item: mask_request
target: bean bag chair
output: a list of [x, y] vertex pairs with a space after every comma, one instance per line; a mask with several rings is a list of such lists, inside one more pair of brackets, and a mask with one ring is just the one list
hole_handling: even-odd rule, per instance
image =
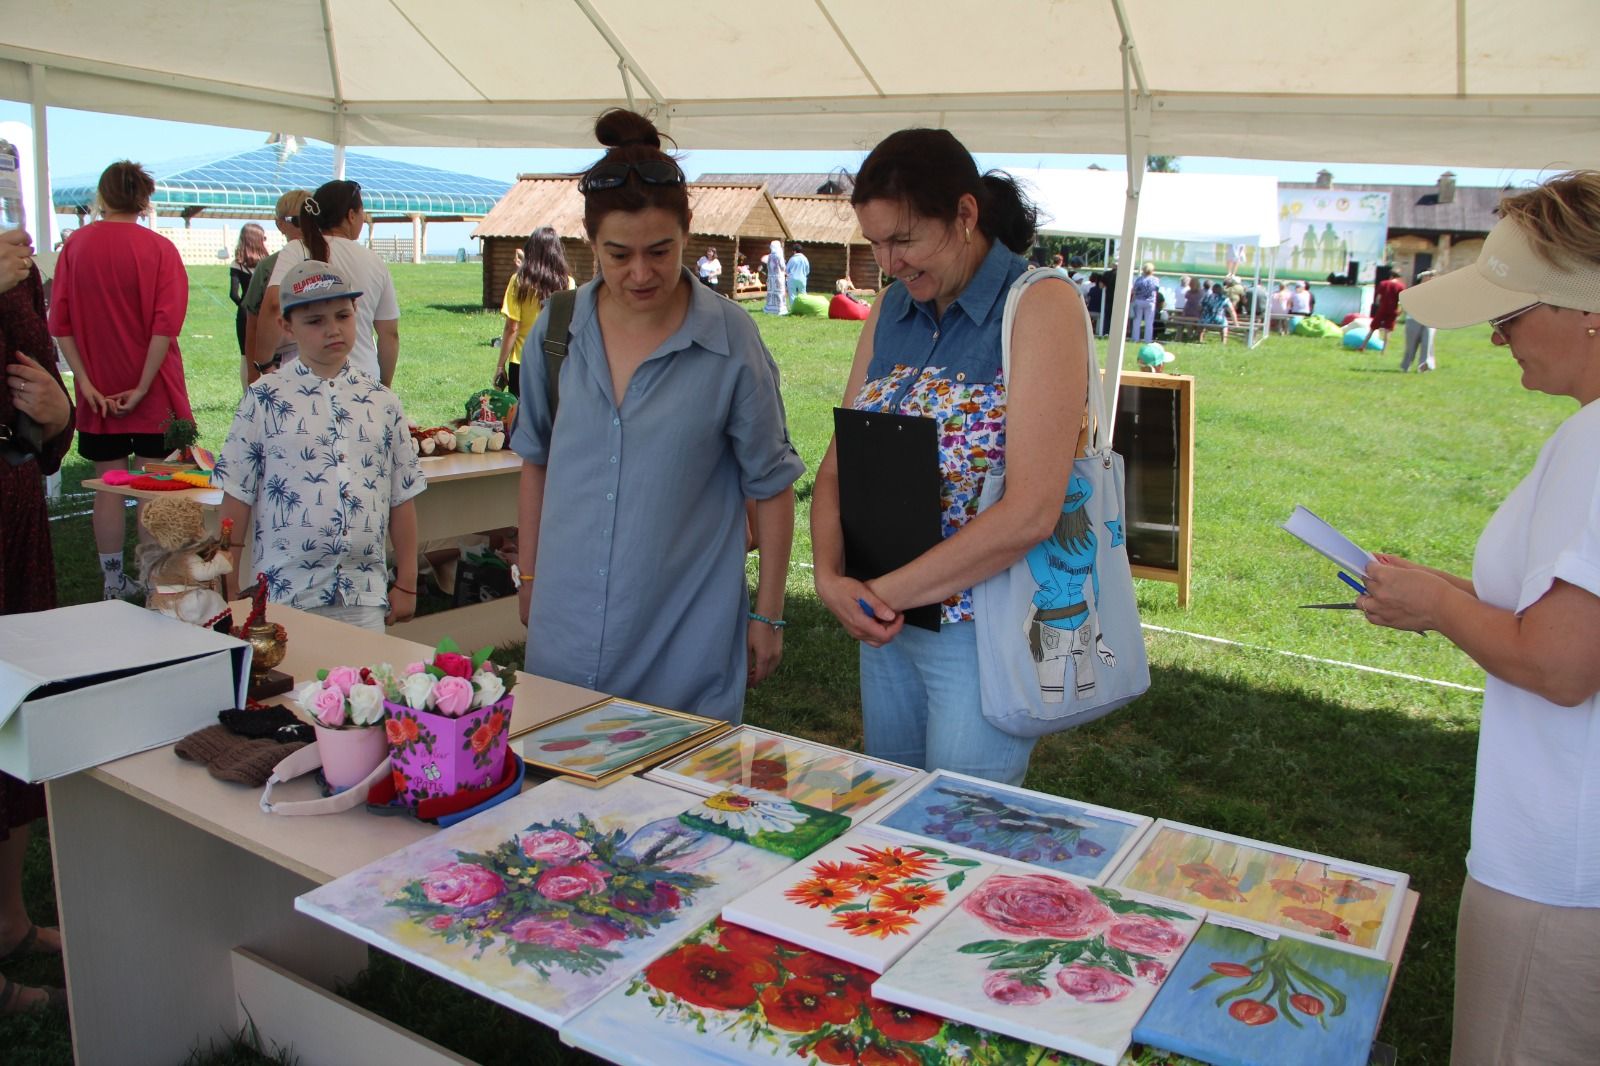
[[1365, 342], [1365, 349], [1371, 351], [1383, 351], [1385, 346], [1384, 340], [1371, 332], [1371, 320], [1363, 316], [1346, 328], [1342, 336], [1342, 346], [1348, 350], [1360, 350]]
[[829, 318], [837, 320], [858, 321], [863, 321], [868, 318], [871, 310], [870, 305], [864, 302], [855, 300], [843, 294], [838, 294], [833, 297], [829, 305]]
[[818, 294], [807, 293], [793, 298], [790, 304], [790, 314], [805, 317], [828, 317], [828, 302], [826, 298]]
[[1301, 318], [1294, 327], [1294, 334], [1300, 336], [1337, 338], [1342, 336], [1342, 328], [1330, 320], [1320, 315], [1309, 315]]

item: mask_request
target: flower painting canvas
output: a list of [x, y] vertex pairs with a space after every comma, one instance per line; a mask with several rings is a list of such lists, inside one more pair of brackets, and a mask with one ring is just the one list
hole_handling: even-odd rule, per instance
[[628, 778], [600, 792], [562, 779], [551, 781], [298, 898], [295, 909], [545, 1024], [556, 1025], [658, 955], [673, 941], [713, 917], [728, 899], [791, 864], [787, 858], [683, 825], [677, 818], [689, 799], [676, 789]]
[[561, 1028], [564, 1042], [626, 1066], [702, 1066], [708, 1064], [899, 1066], [1074, 1066], [1079, 1061], [1046, 1049], [873, 998], [869, 990], [876, 975], [852, 964], [721, 921], [702, 928]]
[[685, 825], [724, 836], [796, 859], [803, 858], [851, 828], [848, 816], [821, 810], [770, 793], [741, 786], [731, 786], [701, 800], [679, 816]]
[[993, 857], [1099, 883], [1110, 874], [1151, 823], [1149, 818], [1085, 804], [941, 770], [928, 776], [878, 819], [877, 824], [948, 846], [953, 851]]
[[1050, 875], [994, 872], [873, 986], [877, 997], [1113, 1066], [1129, 1047], [1134, 1027], [1201, 925], [1202, 914], [1146, 897], [1135, 896]]
[[1224, 1066], [1276, 1066], [1285, 1062], [1305, 1066], [1363, 1066], [1367, 1061], [1379, 1021], [1390, 972], [1389, 963], [1290, 937], [1268, 935], [1212, 922], [1201, 930], [1135, 1030], [1138, 1041]]
[[847, 815], [856, 822], [922, 772], [913, 768], [743, 725], [650, 772], [649, 777], [707, 795], [733, 785], [771, 793], [826, 811]]
[[881, 973], [964, 899], [993, 867], [930, 847], [915, 847], [857, 829], [725, 906], [722, 916], [728, 922], [764, 932]]
[[1297, 937], [1319, 940], [1381, 958], [1390, 946], [1408, 881], [1405, 875], [1161, 820], [1112, 880], [1116, 885], [1279, 929]]
[[714, 719], [613, 699], [548, 721], [519, 738], [523, 757], [531, 768], [596, 781], [648, 765], [652, 756], [665, 758], [691, 744], [726, 730], [726, 724]]

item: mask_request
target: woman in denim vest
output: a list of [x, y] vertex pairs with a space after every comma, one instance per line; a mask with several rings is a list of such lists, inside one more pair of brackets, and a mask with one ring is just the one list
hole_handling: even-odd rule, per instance
[[[1036, 212], [1009, 177], [996, 171], [981, 176], [969, 152], [946, 130], [911, 129], [894, 133], [873, 149], [856, 178], [851, 201], [880, 268], [895, 279], [875, 304], [858, 343], [844, 403], [854, 408], [938, 419], [943, 541], [908, 564], [865, 583], [845, 577], [836, 456], [832, 445], [817, 473], [812, 515], [816, 588], [826, 605], [861, 646], [861, 678], [866, 750], [872, 755], [930, 769], [945, 768], [1010, 783], [1023, 780], [1034, 741], [1000, 732], [981, 713], [971, 587], [1012, 564], [1053, 532], [1061, 507], [1086, 405], [1087, 358], [1084, 302], [1066, 279], [1036, 284], [1021, 299], [1012, 340], [1014, 388], [1002, 378], [1001, 322], [1008, 289], [1027, 268], [1023, 256], [1033, 241]], [[980, 515], [976, 507], [986, 472], [1004, 465], [1009, 478], [1003, 500]], [[906, 608], [941, 604], [941, 630], [903, 629]]]

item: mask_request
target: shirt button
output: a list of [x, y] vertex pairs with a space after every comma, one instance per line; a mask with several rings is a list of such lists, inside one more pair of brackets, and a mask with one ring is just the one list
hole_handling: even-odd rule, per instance
[[613, 420], [613, 426], [620, 426], [620, 418], [614, 417]]
[[614, 501], [615, 496], [614, 493], [606, 493], [606, 501]]
[[956, 375], [956, 379], [958, 382], [962, 382], [965, 380], [965, 376], [964, 372], [961, 372]]
[[618, 461], [618, 457], [614, 454], [610, 459], [611, 464], [616, 464]]
[[604, 577], [607, 573], [607, 568], [598, 568], [598, 575]]

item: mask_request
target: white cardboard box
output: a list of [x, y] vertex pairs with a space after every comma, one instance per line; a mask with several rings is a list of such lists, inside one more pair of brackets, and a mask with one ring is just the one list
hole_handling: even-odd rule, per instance
[[27, 781], [44, 781], [171, 742], [215, 721], [219, 710], [244, 705], [252, 650], [247, 643], [120, 601], [104, 601], [49, 611], [0, 617], [0, 769]]

